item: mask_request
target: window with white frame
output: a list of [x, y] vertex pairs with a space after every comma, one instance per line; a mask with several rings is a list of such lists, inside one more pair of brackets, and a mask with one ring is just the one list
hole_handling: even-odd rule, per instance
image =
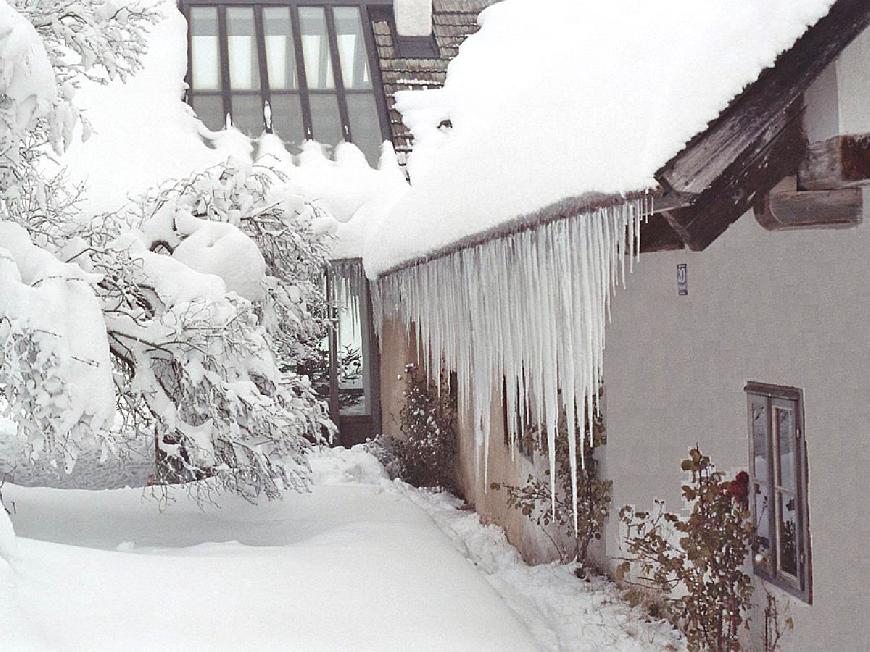
[[757, 535], [757, 548], [754, 559], [754, 567], [756, 574], [806, 601], [811, 602], [811, 564], [807, 496], [807, 462], [803, 428], [802, 395], [797, 388], [750, 382], [746, 387], [749, 417], [751, 494], [750, 508]]
[[196, 113], [211, 130], [223, 128], [228, 115], [234, 126], [254, 139], [264, 132], [275, 133], [290, 147], [310, 138], [331, 146], [343, 141], [353, 142], [363, 151], [370, 163], [376, 163], [387, 128], [383, 99], [378, 94], [376, 62], [372, 58], [374, 47], [365, 1], [321, 4], [288, 1], [280, 3], [219, 3], [191, 0], [183, 6], [189, 27], [189, 81], [188, 100]]

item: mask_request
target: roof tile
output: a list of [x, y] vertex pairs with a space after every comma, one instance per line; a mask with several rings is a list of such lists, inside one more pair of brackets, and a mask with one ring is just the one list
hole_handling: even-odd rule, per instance
[[493, 4], [498, 0], [433, 0], [433, 30], [441, 58], [417, 58], [403, 57], [395, 44], [395, 37], [392, 22], [379, 13], [372, 21], [384, 91], [389, 109], [390, 128], [394, 147], [398, 154], [400, 163], [404, 164], [413, 139], [408, 129], [401, 121], [401, 116], [393, 107], [395, 93], [403, 90], [441, 87], [445, 80], [448, 63], [457, 55], [459, 45], [471, 34], [478, 30], [477, 15], [485, 8]]

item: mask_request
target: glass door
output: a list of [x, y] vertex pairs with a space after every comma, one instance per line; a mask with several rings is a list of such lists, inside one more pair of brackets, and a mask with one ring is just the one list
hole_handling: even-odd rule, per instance
[[328, 278], [327, 288], [330, 304], [333, 308], [332, 326], [329, 339], [330, 385], [330, 406], [331, 416], [339, 428], [339, 444], [346, 446], [362, 443], [380, 430], [378, 383], [378, 356], [373, 334], [369, 288], [359, 258], [333, 261]]

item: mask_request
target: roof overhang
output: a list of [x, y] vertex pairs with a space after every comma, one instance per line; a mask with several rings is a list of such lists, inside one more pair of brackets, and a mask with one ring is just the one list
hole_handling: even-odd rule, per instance
[[774, 66], [765, 70], [754, 83], [747, 87], [704, 131], [693, 138], [685, 148], [656, 173], [656, 178], [664, 190], [662, 196], [677, 208], [660, 210], [660, 219], [651, 220], [647, 228], [652, 232], [644, 238], [649, 244], [659, 240], [672, 249], [678, 240], [691, 250], [703, 250], [785, 177], [795, 175], [806, 159], [807, 146], [802, 127], [804, 107], [803, 93], [828, 65], [862, 32], [870, 26], [870, 3], [865, 0], [837, 0], [828, 14], [807, 31], [790, 49], [779, 56]]
[[[704, 250], [733, 223], [755, 205], [766, 202], [771, 191], [786, 178], [796, 176], [813, 154], [803, 131], [804, 93], [814, 81], [858, 35], [870, 26], [870, 3], [866, 0], [837, 0], [827, 15], [810, 28], [790, 49], [780, 54], [773, 66], [765, 70], [711, 122], [654, 175], [660, 187], [653, 192], [616, 195], [589, 193], [552, 204], [493, 229], [453, 243], [422, 258], [407, 261], [380, 274], [385, 276], [496, 238], [537, 227], [546, 223], [645, 196], [651, 199], [653, 210], [641, 226], [641, 253], [679, 249]], [[861, 139], [859, 149], [866, 156], [866, 143]]]
[[[462, 250], [525, 231], [535, 230], [547, 224], [585, 213], [590, 213], [638, 200], [647, 200], [649, 206], [660, 209], [672, 206], [669, 200], [662, 197], [661, 191], [638, 192], [620, 194], [586, 193], [582, 195], [568, 198], [546, 206], [531, 213], [519, 216], [498, 226], [455, 241], [446, 246], [429, 252], [426, 256], [408, 260], [386, 270], [377, 276], [381, 277], [447, 256]], [[645, 251], [641, 240], [641, 251]]]

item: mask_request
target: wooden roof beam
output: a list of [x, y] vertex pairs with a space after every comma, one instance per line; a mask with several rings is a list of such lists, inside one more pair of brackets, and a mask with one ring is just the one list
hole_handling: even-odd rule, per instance
[[772, 120], [744, 155], [732, 162], [707, 190], [696, 197], [691, 206], [663, 211], [664, 216], [673, 230], [681, 237], [689, 249], [699, 251], [704, 249], [710, 244], [784, 177], [794, 174], [804, 156], [805, 144], [801, 121], [802, 103], [795, 102]]
[[640, 253], [646, 253], [671, 250], [680, 250], [685, 248], [685, 244], [679, 234], [671, 227], [663, 213], [656, 212], [641, 224]]
[[863, 217], [863, 194], [861, 188], [844, 188], [824, 190], [798, 190], [795, 177], [787, 177], [762, 198], [755, 208], [756, 219], [767, 230], [784, 230], [811, 227], [844, 227], [853, 226], [860, 223]]
[[798, 173], [798, 189], [803, 190], [832, 190], [870, 185], [870, 133], [856, 135], [847, 135], [839, 136], [823, 141], [809, 144], [806, 158], [802, 161]]
[[796, 174], [804, 158], [806, 148], [801, 126], [804, 92], [816, 78], [854, 38], [870, 25], [870, 3], [866, 0], [838, 0], [827, 15], [805, 33], [791, 49], [780, 55], [774, 67], [767, 69], [712, 122], [705, 131], [694, 137], [685, 148], [655, 174], [665, 193], [691, 200], [693, 206], [662, 210], [667, 222], [691, 250], [703, 250], [784, 177]]
[[763, 71], [757, 80], [742, 93], [701, 133], [694, 137], [684, 149], [660, 169], [656, 177], [663, 186], [678, 193], [702, 194], [725, 172], [734, 160], [742, 159], [775, 120], [797, 101], [816, 78], [870, 23], [870, 3], [866, 0], [838, 0], [827, 15], [805, 33], [793, 47], [779, 56], [774, 66]]

